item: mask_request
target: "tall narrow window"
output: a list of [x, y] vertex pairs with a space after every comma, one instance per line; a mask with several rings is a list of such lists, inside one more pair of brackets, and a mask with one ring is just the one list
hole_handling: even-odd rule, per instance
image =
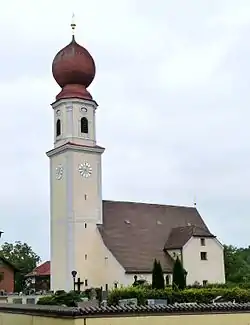
[[86, 117], [82, 117], [84, 118], [81, 118], [81, 133], [88, 133], [88, 119]]
[[59, 118], [56, 123], [56, 136], [60, 136], [61, 134], [61, 122]]

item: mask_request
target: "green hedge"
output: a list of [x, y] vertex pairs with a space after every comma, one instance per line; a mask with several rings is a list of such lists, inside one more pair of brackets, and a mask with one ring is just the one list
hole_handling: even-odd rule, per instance
[[76, 292], [71, 292], [67, 293], [63, 291], [59, 291], [54, 294], [50, 296], [41, 297], [38, 301], [37, 304], [40, 305], [65, 305], [71, 307], [75, 307], [77, 306], [77, 302], [81, 301], [81, 295]]
[[[228, 282], [223, 284], [217, 283], [214, 284], [210, 283], [206, 285], [206, 288], [237, 288], [235, 287], [239, 288], [250, 289], [250, 283], [236, 283]], [[186, 287], [189, 288], [202, 288], [203, 290], [204, 286], [202, 285], [190, 285]]]
[[137, 298], [140, 305], [146, 304], [147, 299], [167, 299], [169, 303], [182, 302], [210, 303], [212, 300], [218, 296], [222, 296], [225, 300], [239, 302], [250, 302], [250, 290], [239, 288], [209, 288], [187, 289], [180, 291], [174, 291], [169, 288], [162, 290], [157, 290], [140, 287], [130, 287], [126, 288], [116, 289], [109, 293], [108, 300], [109, 305], [117, 305], [119, 300], [122, 299]]
[[[77, 292], [71, 291], [67, 293], [66, 292], [62, 290], [58, 291], [51, 295], [42, 297], [38, 300], [37, 304], [42, 305], [65, 305], [71, 307], [77, 306], [78, 302], [82, 301], [82, 298], [90, 298], [91, 294], [91, 291], [93, 288], [86, 290], [82, 292]], [[101, 298], [101, 289], [99, 288], [94, 288], [96, 292], [97, 298], [100, 302]]]

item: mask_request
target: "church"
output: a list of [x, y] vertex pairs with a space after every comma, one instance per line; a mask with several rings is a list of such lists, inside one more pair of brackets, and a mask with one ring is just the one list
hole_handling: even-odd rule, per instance
[[56, 54], [52, 64], [53, 77], [61, 89], [52, 104], [54, 129], [54, 147], [46, 153], [50, 161], [50, 215], [51, 257], [50, 266], [51, 290], [62, 290], [69, 291], [73, 289], [72, 271], [76, 272], [82, 283], [82, 290], [93, 287], [116, 287], [132, 285], [135, 276], [150, 282], [154, 259], [161, 261], [166, 282], [171, 283], [174, 260], [179, 256], [187, 273], [187, 284], [225, 283], [225, 278], [223, 245], [209, 229], [195, 207], [190, 207], [130, 202], [108, 201], [102, 199], [102, 155], [106, 149], [98, 145], [96, 137], [96, 118], [98, 110], [96, 98], [92, 97], [88, 89], [95, 76], [96, 70], [94, 59], [86, 48], [78, 44], [74, 36], [75, 24], [71, 24], [73, 35], [71, 42]]

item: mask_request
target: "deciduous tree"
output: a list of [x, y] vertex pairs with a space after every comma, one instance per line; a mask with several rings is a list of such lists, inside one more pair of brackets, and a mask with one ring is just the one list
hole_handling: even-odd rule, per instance
[[249, 283], [250, 281], [250, 247], [244, 248], [238, 248], [231, 245], [227, 246], [225, 244], [224, 249], [225, 272], [226, 277], [226, 281], [238, 284], [241, 283]]
[[16, 273], [15, 280], [15, 291], [22, 291], [23, 289], [25, 279], [25, 275], [33, 270], [41, 260], [39, 256], [37, 255], [27, 243], [23, 243], [17, 240], [14, 244], [5, 242], [1, 247], [0, 254], [9, 261], [20, 271]]

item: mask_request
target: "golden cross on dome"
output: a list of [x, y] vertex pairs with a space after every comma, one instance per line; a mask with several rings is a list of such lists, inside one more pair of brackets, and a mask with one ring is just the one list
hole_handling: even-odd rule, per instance
[[73, 12], [71, 24], [72, 34], [74, 36], [76, 26], [75, 21], [75, 16]]

